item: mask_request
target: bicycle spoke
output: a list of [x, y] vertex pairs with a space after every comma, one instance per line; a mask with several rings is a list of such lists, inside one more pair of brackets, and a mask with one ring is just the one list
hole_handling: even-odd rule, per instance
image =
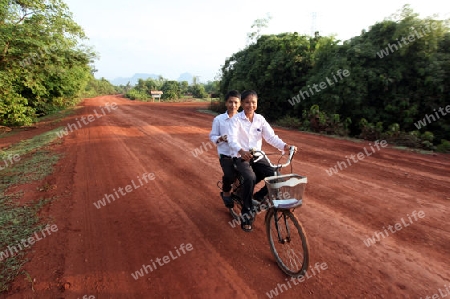
[[307, 240], [302, 228], [295, 216], [289, 211], [272, 210], [266, 221], [266, 229], [271, 249], [276, 259], [278, 264], [283, 271], [290, 276], [297, 277], [304, 274], [308, 266], [309, 258]]

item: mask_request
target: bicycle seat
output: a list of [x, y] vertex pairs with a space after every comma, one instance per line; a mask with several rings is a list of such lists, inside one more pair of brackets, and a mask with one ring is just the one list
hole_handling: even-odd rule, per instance
[[298, 200], [294, 198], [291, 199], [275, 200], [273, 200], [273, 202], [274, 208], [281, 209], [292, 209], [298, 207], [302, 205], [302, 199]]

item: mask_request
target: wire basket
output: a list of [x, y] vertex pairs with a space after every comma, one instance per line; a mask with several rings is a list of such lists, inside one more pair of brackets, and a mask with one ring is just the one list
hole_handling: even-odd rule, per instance
[[307, 182], [307, 177], [295, 174], [285, 174], [287, 175], [274, 176], [266, 177], [264, 180], [268, 190], [269, 201], [275, 208], [284, 209], [291, 209], [302, 205], [303, 195]]

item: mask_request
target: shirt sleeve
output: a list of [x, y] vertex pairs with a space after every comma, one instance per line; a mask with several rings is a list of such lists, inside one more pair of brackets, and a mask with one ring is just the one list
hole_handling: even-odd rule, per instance
[[263, 122], [262, 129], [262, 135], [266, 142], [268, 143], [279, 150], [284, 152], [284, 148], [286, 143], [281, 140], [275, 133], [273, 129], [268, 122], [264, 119], [261, 121]]
[[221, 137], [220, 132], [220, 123], [218, 117], [215, 117], [212, 124], [212, 129], [209, 135], [209, 139], [214, 143], [217, 143], [217, 140]]
[[238, 138], [239, 124], [238, 117], [234, 116], [229, 122], [228, 132], [229, 132], [228, 140], [228, 144], [231, 150], [232, 154], [232, 156], [239, 156], [238, 153], [241, 148]]

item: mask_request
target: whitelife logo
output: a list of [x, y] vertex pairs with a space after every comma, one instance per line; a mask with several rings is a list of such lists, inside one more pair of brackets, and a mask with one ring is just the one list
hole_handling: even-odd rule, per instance
[[[93, 110], [94, 114], [91, 114], [86, 117], [84, 116], [83, 115], [79, 121], [77, 117], [76, 119], [77, 123], [68, 124], [66, 128], [63, 129], [56, 133], [59, 138], [62, 138], [70, 133], [74, 132], [76, 130], [81, 129], [83, 125], [79, 122], [81, 120], [84, 125], [87, 125], [92, 122], [102, 117], [107, 114], [106, 113], [102, 106], [101, 109], [102, 115], [98, 114], [96, 109]], [[118, 107], [116, 103], [115, 102], [111, 103], [107, 102], [104, 108], [108, 111], [106, 112], [111, 112], [111, 110], [116, 110]]]
[[17, 154], [11, 155], [13, 154], [9, 154], [8, 156], [8, 160], [5, 156], [3, 159], [4, 165], [3, 167], [0, 162], [0, 170], [2, 170], [10, 166], [15, 162], [21, 161], [20, 160], [20, 156]]
[[54, 225], [48, 225], [38, 233], [39, 232], [35, 232], [33, 236], [29, 237], [26, 239], [22, 239], [19, 243], [14, 246], [9, 246], [8, 245], [6, 250], [0, 252], [0, 261], [1, 261], [10, 257], [13, 257], [14, 255], [19, 253], [19, 251], [23, 250], [22, 246], [26, 248], [32, 247], [31, 246], [35, 243], [43, 239], [52, 234], [52, 232], [56, 232], [59, 230], [58, 229], [57, 225], [53, 224]]
[[[312, 88], [313, 87], [316, 93], [320, 92], [328, 87], [333, 85], [338, 82], [336, 75], [342, 80], [350, 75], [350, 73], [347, 69], [343, 70], [340, 69], [336, 71], [336, 74], [332, 74], [332, 76], [334, 80], [334, 82], [327, 77], [325, 78], [326, 80], [326, 84], [324, 80], [318, 84], [313, 84]], [[312, 89], [310, 85], [308, 85], [309, 90], [309, 94], [308, 91], [300, 91], [297, 96], [295, 96], [287, 101], [293, 106], [296, 104], [301, 102], [300, 96], [304, 101], [307, 97], [313, 96], [314, 95], [314, 91]], [[320, 89], [317, 88], [320, 87]]]
[[373, 236], [374, 237], [369, 237], [368, 239], [364, 240], [364, 244], [368, 247], [377, 243], [377, 241], [380, 242], [382, 237], [383, 239], [389, 236], [388, 230], [392, 233], [399, 231], [405, 227], [409, 226], [413, 223], [413, 219], [412, 221], [411, 217], [412, 216], [416, 222], [420, 219], [425, 217], [425, 215], [424, 211], [420, 211], [418, 212], [414, 211], [413, 210], [412, 215], [407, 214], [407, 215], [409, 222], [405, 222], [404, 218], [401, 218], [401, 223], [396, 223], [394, 226], [390, 225], [387, 228], [383, 227], [384, 231], [382, 232], [375, 232]]
[[[411, 33], [408, 37], [409, 43], [404, 36], [403, 38], [402, 36], [401, 41], [403, 42], [404, 46], [406, 46], [415, 41], [416, 37], [419, 39], [425, 36], [433, 30], [437, 29], [438, 25], [434, 22], [423, 27], [418, 29], [421, 31], [422, 35], [415, 29]], [[399, 48], [402, 48], [402, 44], [397, 37], [397, 39], [396, 39], [397, 43], [398, 44], [391, 44], [389, 43], [387, 47], [378, 52], [377, 53], [378, 57], [381, 58], [387, 57], [389, 54], [399, 50]]]
[[[432, 122], [434, 122], [440, 119], [440, 117], [435, 108], [434, 110], [434, 115], [432, 114], [426, 114], [424, 119], [422, 120], [420, 120], [415, 123], [414, 124], [418, 130], [426, 126]], [[438, 111], [440, 112], [442, 116], [446, 116], [449, 112], [450, 114], [450, 105], [447, 105], [445, 108], [446, 113], [445, 111], [444, 113], [444, 108], [440, 107], [439, 107]]]
[[[103, 207], [115, 200], [120, 198], [119, 192], [122, 196], [128, 195], [126, 194], [129, 193], [143, 186], [143, 182], [141, 181], [143, 180], [147, 183], [151, 180], [155, 180], [155, 174], [153, 173], [145, 173], [142, 175], [142, 179], [138, 176], [137, 175], [137, 180], [138, 178], [140, 184], [136, 185], [134, 180], [130, 180], [132, 184], [130, 184], [124, 187], [126, 188], [119, 187], [117, 191], [114, 187], [113, 192], [116, 196], [115, 198], [113, 194], [105, 194], [103, 198], [93, 203], [96, 208], [99, 209], [103, 206]], [[126, 193], [122, 191], [125, 189]]]
[[[349, 166], [353, 165], [352, 164], [350, 160], [351, 159], [355, 164], [362, 160], [366, 157], [370, 156], [374, 153], [376, 152], [371, 143], [369, 143], [369, 145], [372, 150], [372, 152], [368, 152], [365, 146], [364, 148], [365, 156], [363, 152], [360, 152], [355, 155], [353, 154], [349, 156], [351, 157], [345, 156], [346, 160], [347, 158], [347, 163], [344, 161], [338, 161], [336, 165], [328, 170], [329, 169], [326, 169], [327, 175], [331, 176], [338, 173], [338, 166], [341, 171]], [[380, 149], [380, 144], [383, 148], [388, 146], [386, 139], [381, 141], [381, 142], [377, 140], [376, 140], [374, 145], [379, 151]]]
[[184, 255], [188, 252], [193, 250], [193, 245], [190, 243], [186, 244], [186, 246], [183, 242], [182, 244], [178, 246], [181, 248], [174, 247], [176, 254], [176, 255], [170, 251], [169, 250], [169, 255], [167, 255], [162, 258], [156, 258], [155, 261], [151, 260], [151, 265], [143, 265], [141, 269], [138, 270], [131, 274], [132, 277], [136, 280], [141, 277], [142, 277], [146, 274], [149, 274], [149, 271], [152, 272], [158, 268], [156, 264], [157, 262], [160, 267], [165, 265], [166, 264], [170, 263], [171, 260], [174, 260], [181, 256], [180, 250]]

